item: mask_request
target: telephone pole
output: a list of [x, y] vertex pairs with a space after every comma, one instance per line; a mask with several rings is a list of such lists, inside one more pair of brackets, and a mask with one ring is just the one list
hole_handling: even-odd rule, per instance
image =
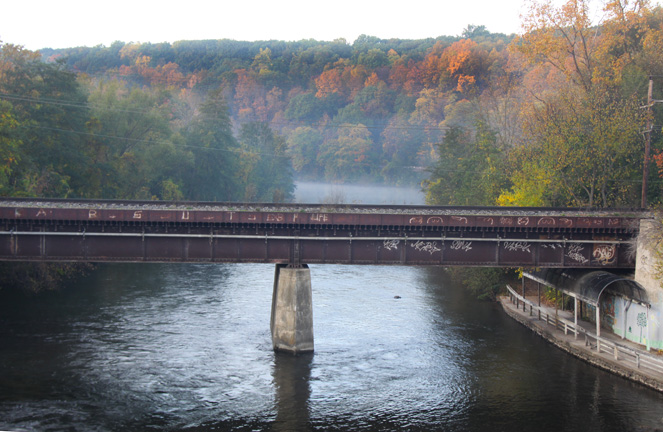
[[646, 208], [647, 204], [647, 182], [649, 170], [651, 138], [653, 127], [653, 112], [652, 108], [654, 103], [653, 98], [653, 77], [650, 75], [648, 88], [647, 103], [646, 107], [648, 111], [647, 114], [647, 122], [645, 144], [645, 149], [643, 173], [641, 208]]

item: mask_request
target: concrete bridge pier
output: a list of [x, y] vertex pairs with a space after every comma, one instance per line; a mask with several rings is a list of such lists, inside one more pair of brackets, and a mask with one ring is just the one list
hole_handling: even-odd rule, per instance
[[312, 295], [310, 271], [307, 265], [293, 266], [276, 263], [270, 326], [274, 350], [297, 354], [314, 351], [313, 337]]

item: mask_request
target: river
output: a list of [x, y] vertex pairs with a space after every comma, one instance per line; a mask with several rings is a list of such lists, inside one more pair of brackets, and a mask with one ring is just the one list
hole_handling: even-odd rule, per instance
[[663, 429], [663, 395], [590, 366], [557, 349], [506, 316], [497, 304], [472, 300], [463, 289], [450, 283], [443, 268], [312, 266], [315, 353], [297, 357], [273, 353], [268, 329], [274, 266], [255, 264], [196, 265], [190, 264], [107, 264], [61, 291], [31, 297], [2, 295], [0, 306], [0, 430], [107, 431], [172, 430], [198, 431], [417, 430], [466, 431], [650, 431]]
[[294, 193], [294, 201], [298, 203], [346, 203], [380, 205], [425, 205], [425, 195], [420, 188], [412, 187], [403, 187], [348, 184], [336, 184], [309, 182], [297, 181]]

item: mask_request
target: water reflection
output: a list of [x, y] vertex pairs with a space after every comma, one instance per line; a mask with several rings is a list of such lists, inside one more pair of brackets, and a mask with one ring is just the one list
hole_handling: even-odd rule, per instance
[[311, 393], [310, 381], [311, 373], [311, 367], [314, 354], [312, 353], [295, 356], [285, 353], [276, 353], [272, 373], [274, 380], [275, 394], [276, 418], [273, 424], [273, 431], [305, 431], [310, 430], [309, 401]]
[[533, 430], [663, 430], [662, 395], [596, 369], [561, 352], [507, 317], [494, 303], [472, 301], [461, 288], [449, 284], [444, 269], [358, 266], [311, 266], [316, 352], [301, 357], [273, 353], [269, 328], [274, 269], [271, 265], [108, 265], [66, 291], [33, 298], [0, 298], [0, 430], [215, 430], [437, 430], [490, 431]]

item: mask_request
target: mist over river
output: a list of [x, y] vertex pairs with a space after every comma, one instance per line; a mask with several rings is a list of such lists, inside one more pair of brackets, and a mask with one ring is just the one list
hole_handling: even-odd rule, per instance
[[273, 353], [269, 330], [273, 266], [259, 264], [187, 265], [163, 264], [108, 264], [64, 290], [31, 297], [1, 297], [0, 309], [0, 430], [115, 431], [160, 430], [258, 430], [295, 431], [318, 430], [602, 431], [663, 430], [663, 395], [589, 366], [556, 349], [505, 315], [496, 304], [469, 299], [462, 288], [449, 283], [442, 268], [373, 267], [325, 265], [312, 267], [315, 344], [314, 354], [296, 357]]
[[412, 187], [400, 187], [369, 185], [345, 184], [336, 184], [309, 182], [304, 182], [300, 181], [296, 183], [295, 198], [295, 202], [300, 203], [346, 203], [363, 204], [386, 205], [425, 205], [425, 196], [420, 188]]

